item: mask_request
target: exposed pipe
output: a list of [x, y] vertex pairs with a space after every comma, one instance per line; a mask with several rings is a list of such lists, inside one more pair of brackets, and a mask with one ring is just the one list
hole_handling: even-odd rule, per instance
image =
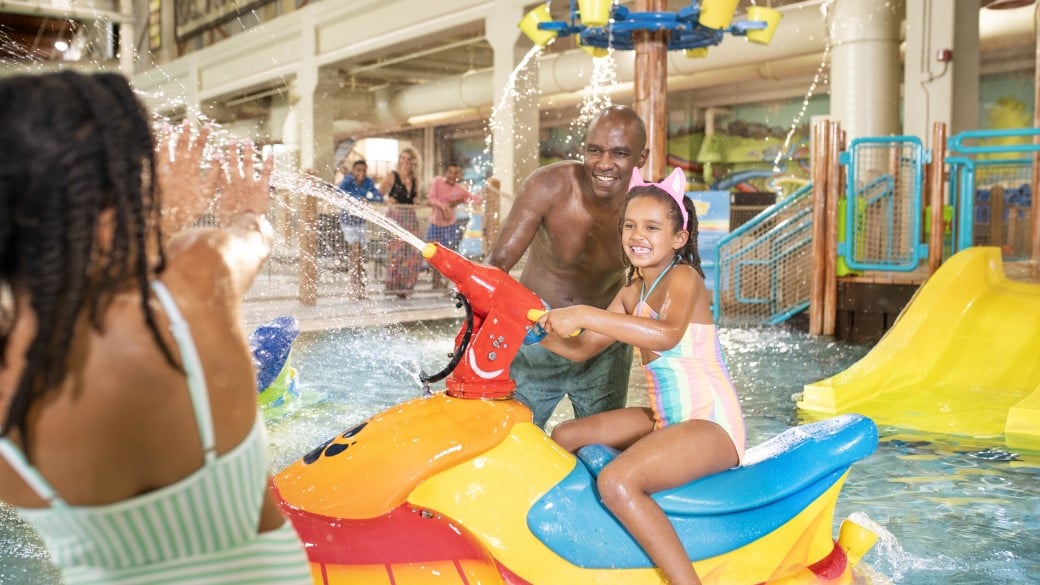
[[[797, 8], [784, 11], [784, 17], [773, 41], [767, 48], [730, 36], [705, 59], [688, 59], [682, 56], [669, 55], [669, 88], [675, 80], [683, 76], [730, 68], [759, 62], [766, 58], [771, 60], [822, 52], [825, 43], [822, 15], [816, 7], [809, 9]], [[486, 107], [492, 105], [493, 95], [492, 71], [486, 69], [469, 74], [442, 79], [404, 89], [392, 98], [393, 110], [399, 114], [401, 121], [446, 110]], [[587, 53], [579, 49], [569, 51], [545, 56], [538, 59], [539, 72], [538, 76], [540, 96], [563, 94], [585, 89], [593, 69], [593, 64]], [[619, 83], [630, 82], [634, 79], [634, 54], [628, 51], [618, 51], [613, 54], [617, 65], [617, 78]]]
[[[899, 52], [901, 12], [897, 14], [895, 7], [900, 3], [894, 2], [883, 4], [858, 0], [838, 0], [831, 6], [832, 14], [827, 23], [832, 43], [830, 77], [830, 115], [840, 121], [850, 137], [891, 135], [899, 133], [899, 105], [898, 100], [901, 77]], [[870, 79], [870, 83], [864, 84], [863, 79]]]
[[[706, 59], [689, 59], [678, 53], [670, 53], [668, 87], [673, 91], [693, 87], [705, 87], [755, 79], [813, 75], [818, 65], [826, 43], [826, 34], [819, 2], [782, 7], [783, 18], [771, 44], [765, 47], [734, 37], [728, 37], [717, 47], [711, 48]], [[445, 111], [462, 110], [477, 111], [492, 107], [493, 98], [492, 71], [486, 69], [406, 88], [391, 97], [388, 111], [393, 113], [393, 120], [381, 120], [382, 125], [392, 122], [400, 124], [411, 118], [435, 115]], [[569, 101], [568, 94], [580, 95], [589, 82], [593, 67], [590, 57], [580, 49], [539, 57], [539, 91], [543, 101], [550, 95], [554, 106]], [[1021, 46], [1034, 42], [1030, 7], [1001, 11], [1000, 18], [993, 17], [990, 10], [980, 10], [980, 46], [985, 47]], [[634, 57], [630, 51], [614, 52], [619, 87], [612, 91], [612, 95], [631, 93], [631, 83], [634, 78]], [[765, 74], [757, 68], [766, 58], [772, 64]], [[781, 62], [789, 64], [781, 72], [776, 64]], [[1019, 10], [1027, 16], [1019, 19]]]

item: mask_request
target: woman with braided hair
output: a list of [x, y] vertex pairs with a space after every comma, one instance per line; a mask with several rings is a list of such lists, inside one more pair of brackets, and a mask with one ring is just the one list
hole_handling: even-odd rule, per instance
[[[301, 543], [269, 492], [263, 421], [256, 404], [254, 372], [240, 317], [240, 301], [270, 251], [270, 227], [264, 216], [269, 206], [270, 157], [255, 172], [252, 144], [230, 146], [224, 171], [215, 165], [204, 182], [200, 169], [207, 132], [194, 137], [186, 124], [172, 148], [166, 132], [155, 147], [147, 116], [124, 77], [111, 74], [60, 73], [0, 79], [0, 142], [6, 149], [0, 168], [0, 497], [37, 529], [66, 583], [207, 583], [311, 583], [310, 572]], [[199, 228], [164, 236], [191, 222], [206, 208], [216, 187], [222, 192], [217, 211], [224, 228]]]
[[627, 407], [561, 423], [552, 431], [552, 438], [571, 453], [589, 444], [604, 444], [623, 451], [600, 471], [596, 485], [603, 503], [638, 542], [672, 585], [700, 584], [688, 554], [668, 519], [650, 495], [738, 465], [744, 454], [745, 429], [739, 401], [725, 365], [713, 319], [697, 247], [697, 217], [691, 201], [685, 197], [685, 174], [678, 168], [661, 183], [644, 182], [638, 169], [634, 170], [622, 214], [621, 239], [629, 277], [607, 309], [578, 305], [547, 311], [538, 322], [548, 334], [541, 342], [548, 350], [575, 361], [586, 360], [617, 340], [639, 347], [648, 381], [650, 407]]

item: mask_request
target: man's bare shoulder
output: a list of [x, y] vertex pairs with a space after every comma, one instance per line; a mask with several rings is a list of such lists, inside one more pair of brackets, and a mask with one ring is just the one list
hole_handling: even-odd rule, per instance
[[578, 161], [566, 160], [557, 162], [538, 168], [530, 174], [521, 186], [521, 193], [543, 194], [547, 192], [556, 193], [564, 189], [572, 191], [577, 187], [579, 179], [584, 170], [582, 165]]

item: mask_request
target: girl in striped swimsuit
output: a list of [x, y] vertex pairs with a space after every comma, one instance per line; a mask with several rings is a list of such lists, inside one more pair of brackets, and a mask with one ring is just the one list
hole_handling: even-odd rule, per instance
[[548, 311], [539, 321], [549, 335], [541, 342], [550, 350], [572, 360], [585, 360], [617, 340], [639, 347], [649, 385], [651, 408], [630, 407], [565, 422], [553, 429], [552, 438], [571, 453], [594, 442], [623, 450], [598, 476], [597, 487], [604, 504], [632, 534], [672, 585], [701, 583], [669, 520], [649, 495], [739, 465], [744, 453], [745, 429], [738, 398], [724, 364], [696, 247], [697, 219], [692, 203], [685, 195], [685, 174], [678, 168], [662, 183], [645, 183], [638, 169], [634, 170], [621, 225], [623, 250], [628, 263], [628, 281], [606, 310], [580, 305]]
[[[168, 134], [154, 140], [147, 116], [126, 79], [114, 73], [87, 75], [66, 71], [35, 76], [11, 76], [0, 81], [0, 221], [0, 500], [12, 505], [38, 532], [67, 585], [223, 584], [310, 584], [311, 573], [302, 543], [269, 490], [263, 420], [257, 408], [255, 374], [241, 321], [241, 300], [271, 249], [271, 228], [266, 219], [273, 159], [267, 158], [256, 173], [251, 144], [230, 146], [225, 171], [216, 164], [203, 182], [200, 165], [208, 132], [202, 131], [194, 138], [185, 124], [172, 152]], [[217, 186], [223, 192], [216, 211], [223, 227], [184, 230], [206, 210]]]

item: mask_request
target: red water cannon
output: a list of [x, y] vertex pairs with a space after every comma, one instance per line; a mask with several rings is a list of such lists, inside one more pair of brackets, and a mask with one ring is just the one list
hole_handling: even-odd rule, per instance
[[475, 263], [438, 243], [427, 243], [422, 252], [423, 257], [453, 283], [469, 305], [472, 321], [467, 323], [457, 337], [452, 369], [445, 382], [447, 395], [459, 398], [477, 398], [498, 399], [511, 397], [516, 384], [509, 376], [510, 367], [532, 322], [528, 315], [537, 316], [545, 307], [540, 298], [499, 268]]

